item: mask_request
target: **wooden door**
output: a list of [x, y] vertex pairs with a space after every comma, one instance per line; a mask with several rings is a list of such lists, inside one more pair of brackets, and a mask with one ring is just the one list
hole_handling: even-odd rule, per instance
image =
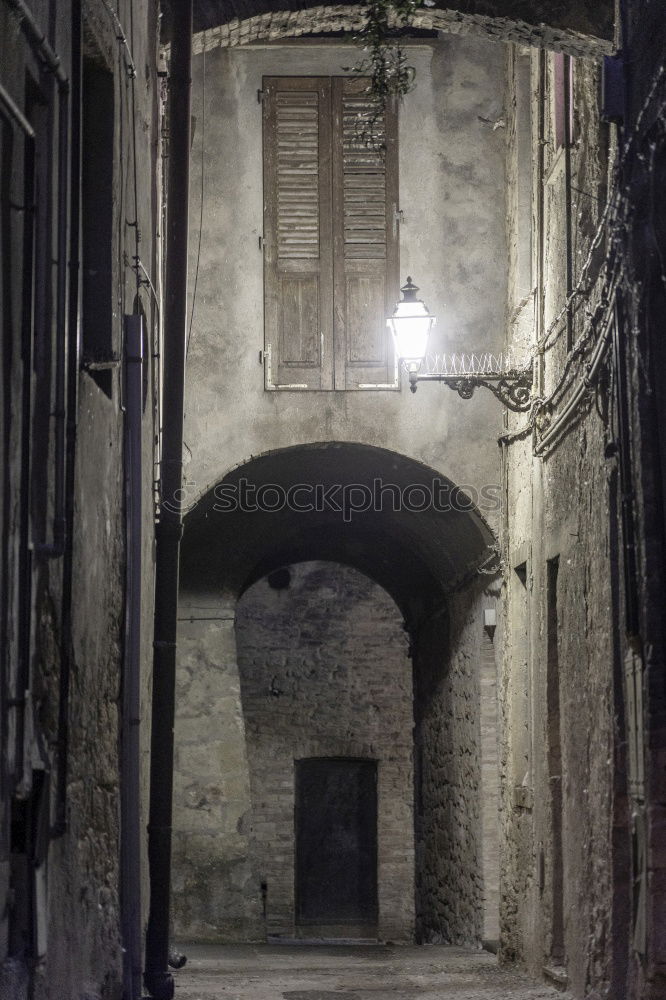
[[377, 770], [375, 761], [333, 758], [320, 758], [296, 761], [296, 916], [298, 924], [375, 924], [377, 919]]

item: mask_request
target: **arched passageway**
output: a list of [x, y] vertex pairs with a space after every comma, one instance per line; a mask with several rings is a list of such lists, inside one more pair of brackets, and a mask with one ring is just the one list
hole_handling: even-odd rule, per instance
[[[493, 537], [471, 497], [420, 463], [391, 452], [365, 446], [333, 443], [282, 450], [256, 458], [230, 473], [188, 515], [183, 545], [174, 840], [174, 905], [177, 933], [205, 940], [260, 940], [268, 934], [305, 936], [294, 905], [294, 829], [290, 814], [298, 794], [298, 761], [326, 758], [376, 762], [379, 773], [378, 921], [329, 923], [329, 931], [339, 935], [477, 943], [484, 937], [497, 938], [497, 772], [494, 650], [484, 626], [483, 610], [494, 605], [492, 585]], [[496, 502], [490, 493], [478, 505]]]

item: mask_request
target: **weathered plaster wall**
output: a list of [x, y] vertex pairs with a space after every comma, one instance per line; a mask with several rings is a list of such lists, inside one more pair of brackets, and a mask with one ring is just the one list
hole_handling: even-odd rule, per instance
[[[290, 567], [291, 581], [287, 588], [275, 590], [262, 578], [238, 601], [235, 650], [230, 616], [222, 613], [222, 603], [181, 604], [181, 665], [179, 671], [176, 778], [175, 905], [176, 931], [182, 938], [260, 940], [267, 935], [358, 935], [410, 941], [414, 926], [414, 859], [411, 668], [401, 614], [386, 593], [358, 571], [331, 563], [312, 562]], [[378, 927], [296, 927], [294, 908], [294, 760], [319, 756], [368, 758], [378, 761]], [[265, 912], [262, 916], [261, 882], [266, 882]]]
[[251, 802], [245, 726], [240, 698], [240, 684], [234, 623], [236, 600], [215, 594], [190, 596], [183, 594], [180, 599], [176, 702], [173, 846], [173, 912], [175, 933], [185, 940], [261, 940], [263, 933], [259, 884], [250, 859]]
[[[258, 353], [263, 346], [263, 265], [258, 243], [262, 230], [261, 108], [256, 99], [263, 74], [338, 74], [358, 60], [356, 48], [305, 43], [216, 49], [205, 53], [205, 126], [203, 121], [204, 55], [194, 57], [193, 112], [197, 121], [193, 145], [191, 271], [194, 275], [197, 248], [203, 136], [204, 202], [198, 281], [188, 361], [185, 430], [189, 498], [193, 501], [234, 466], [266, 450], [312, 441], [354, 441], [384, 447], [421, 460], [459, 484], [497, 483], [498, 455], [492, 432], [500, 428], [500, 407], [488, 394], [480, 393], [464, 405], [446, 388], [424, 384], [414, 396], [403, 391], [266, 392]], [[506, 274], [503, 129], [492, 126], [502, 115], [504, 68], [503, 47], [480, 39], [444, 37], [429, 44], [408, 46], [409, 59], [416, 68], [416, 84], [400, 110], [400, 139], [401, 275], [413, 274], [431, 311], [439, 316], [432, 351], [499, 349], [506, 298]]]
[[[504, 732], [503, 755], [502, 951], [505, 957], [519, 957], [536, 975], [549, 966], [562, 966], [574, 996], [605, 994], [625, 945], [614, 934], [612, 878], [622, 879], [621, 857], [614, 849], [611, 833], [617, 810], [613, 773], [616, 738], [614, 667], [614, 598], [612, 466], [604, 449], [610, 437], [604, 385], [566, 435], [540, 458], [533, 455], [531, 433], [511, 440], [506, 449], [506, 518], [502, 534], [505, 564], [506, 653], [500, 689]], [[509, 148], [511, 203], [519, 205], [526, 155], [533, 164], [533, 229], [521, 227], [518, 213], [510, 219], [511, 288], [509, 340], [523, 345], [532, 328], [532, 345], [550, 329], [550, 340], [537, 365], [537, 386], [542, 394], [554, 391], [567, 358], [566, 314], [556, 320], [566, 299], [565, 150], [554, 148], [552, 55], [532, 55], [531, 143], [521, 132], [525, 114], [524, 56], [517, 51], [510, 61]], [[571, 150], [573, 240], [571, 246], [574, 275], [583, 264], [605, 194], [607, 133], [599, 122], [597, 104], [598, 66], [578, 59], [574, 64], [575, 140]], [[563, 957], [559, 956], [554, 938], [558, 893], [556, 887], [557, 787], [562, 781]], [[536, 292], [520, 305], [521, 248], [529, 237], [532, 242], [532, 272]], [[545, 71], [544, 131], [541, 135], [538, 96], [540, 57]], [[584, 331], [585, 313], [574, 310], [571, 343]], [[561, 776], [552, 770], [558, 740], [561, 746]], [[520, 430], [525, 418], [510, 417], [508, 431]], [[556, 587], [552, 586], [555, 559], [558, 566]], [[543, 148], [543, 161], [531, 151]]]

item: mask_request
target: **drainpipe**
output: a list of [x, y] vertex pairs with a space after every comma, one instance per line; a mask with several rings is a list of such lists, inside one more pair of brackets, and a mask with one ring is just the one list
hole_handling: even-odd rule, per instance
[[143, 324], [141, 314], [125, 316], [126, 374], [125, 462], [127, 558], [125, 607], [125, 653], [123, 669], [121, 743], [121, 833], [120, 854], [121, 876], [121, 916], [124, 950], [123, 955], [125, 994], [127, 1000], [136, 1000], [141, 994], [141, 897], [140, 766], [141, 652], [142, 534], [142, 400], [143, 378]]
[[566, 266], [566, 294], [567, 300], [566, 323], [566, 334], [567, 352], [573, 348], [573, 311], [569, 300], [573, 290], [573, 235], [572, 202], [572, 125], [571, 117], [572, 99], [572, 57], [566, 54], [563, 59], [564, 85], [564, 150], [565, 172], [565, 244]]
[[167, 205], [164, 346], [164, 407], [160, 513], [156, 529], [155, 611], [148, 850], [150, 877], [150, 903], [146, 942], [145, 986], [156, 1000], [172, 1000], [175, 981], [168, 970], [169, 952], [172, 799], [175, 699], [175, 683], [179, 556], [182, 522], [177, 499], [182, 482], [183, 407], [187, 306], [187, 271], [192, 23], [192, 0], [183, 0], [173, 6], [173, 22], [169, 84], [170, 134]]

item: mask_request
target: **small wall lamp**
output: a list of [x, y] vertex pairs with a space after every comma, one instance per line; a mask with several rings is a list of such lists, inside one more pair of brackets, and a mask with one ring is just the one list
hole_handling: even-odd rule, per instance
[[401, 288], [402, 296], [387, 323], [393, 334], [396, 352], [408, 374], [411, 392], [416, 392], [418, 381], [442, 381], [465, 399], [471, 398], [476, 388], [486, 388], [508, 408], [514, 411], [527, 411], [531, 404], [532, 382], [532, 366], [495, 372], [459, 371], [452, 373], [421, 372], [426, 355], [429, 334], [437, 319], [429, 313], [423, 301], [416, 298], [418, 289], [409, 275], [406, 284]]

